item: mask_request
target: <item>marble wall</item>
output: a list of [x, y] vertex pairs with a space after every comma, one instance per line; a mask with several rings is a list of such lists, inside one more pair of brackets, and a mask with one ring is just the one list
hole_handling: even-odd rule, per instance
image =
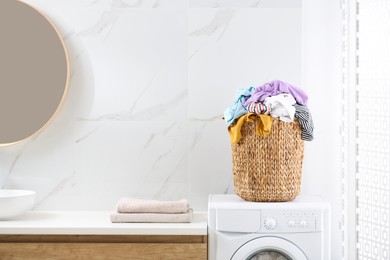
[[71, 78], [69, 92], [63, 108], [49, 127], [33, 138], [16, 145], [0, 148], [0, 188], [29, 189], [37, 191], [36, 209], [65, 210], [112, 210], [120, 197], [127, 196], [168, 200], [187, 198], [196, 210], [206, 210], [208, 193], [232, 193], [231, 156], [229, 138], [222, 116], [224, 109], [233, 103], [236, 89], [243, 87], [256, 86], [274, 79], [279, 79], [301, 86], [301, 1], [292, 0], [109, 0], [25, 0], [30, 4], [45, 13], [58, 27], [65, 40], [71, 61]]

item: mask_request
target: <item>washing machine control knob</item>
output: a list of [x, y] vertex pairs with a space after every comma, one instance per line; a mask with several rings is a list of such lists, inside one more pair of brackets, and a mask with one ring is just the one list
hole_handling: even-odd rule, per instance
[[266, 218], [264, 222], [264, 225], [267, 230], [272, 230], [276, 228], [277, 226], [277, 220], [275, 218], [271, 217], [267, 218]]
[[295, 221], [291, 220], [290, 219], [287, 223], [288, 227], [293, 228], [295, 227]]

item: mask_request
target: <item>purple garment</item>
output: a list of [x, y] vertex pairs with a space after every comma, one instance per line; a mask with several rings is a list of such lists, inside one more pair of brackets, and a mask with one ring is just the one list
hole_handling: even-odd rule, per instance
[[308, 98], [307, 94], [302, 90], [285, 82], [277, 80], [275, 80], [256, 88], [252, 94], [250, 98], [245, 101], [244, 106], [248, 106], [252, 102], [263, 102], [267, 97], [272, 96], [278, 95], [282, 93], [290, 93], [295, 99], [297, 103], [306, 107]]

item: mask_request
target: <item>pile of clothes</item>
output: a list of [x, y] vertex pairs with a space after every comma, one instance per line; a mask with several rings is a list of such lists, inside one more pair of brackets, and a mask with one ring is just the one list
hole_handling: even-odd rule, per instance
[[112, 213], [110, 217], [112, 223], [188, 223], [192, 221], [193, 213], [193, 209], [189, 207], [188, 201], [184, 199], [176, 201], [168, 201], [150, 200], [138, 199], [127, 197], [123, 197], [118, 202], [116, 208], [116, 212]]
[[311, 141], [314, 139], [313, 134], [314, 127], [311, 115], [307, 105], [308, 97], [304, 91], [288, 83], [278, 80], [274, 80], [256, 88], [252, 87], [245, 89], [240, 89], [237, 91], [236, 98], [234, 105], [226, 109], [224, 113], [224, 118], [228, 126], [231, 143], [237, 143], [242, 138], [241, 133], [241, 127], [246, 122], [253, 122], [258, 118], [262, 122], [256, 126], [256, 134], [260, 136], [266, 136], [271, 132], [272, 118], [278, 118], [282, 121], [287, 122], [293, 122], [296, 117], [302, 129], [301, 139], [305, 141]]

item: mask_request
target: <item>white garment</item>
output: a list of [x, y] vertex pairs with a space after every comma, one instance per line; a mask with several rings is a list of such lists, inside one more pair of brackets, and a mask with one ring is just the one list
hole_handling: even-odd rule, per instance
[[270, 115], [275, 118], [279, 118], [281, 121], [288, 122], [294, 122], [295, 108], [293, 105], [297, 102], [296, 101], [292, 95], [287, 93], [283, 93], [278, 95], [269, 97], [265, 99], [264, 103], [268, 106], [270, 107]]
[[268, 251], [266, 252], [261, 252], [251, 257], [250, 260], [287, 260], [287, 258], [281, 254], [277, 252], [274, 252]]

